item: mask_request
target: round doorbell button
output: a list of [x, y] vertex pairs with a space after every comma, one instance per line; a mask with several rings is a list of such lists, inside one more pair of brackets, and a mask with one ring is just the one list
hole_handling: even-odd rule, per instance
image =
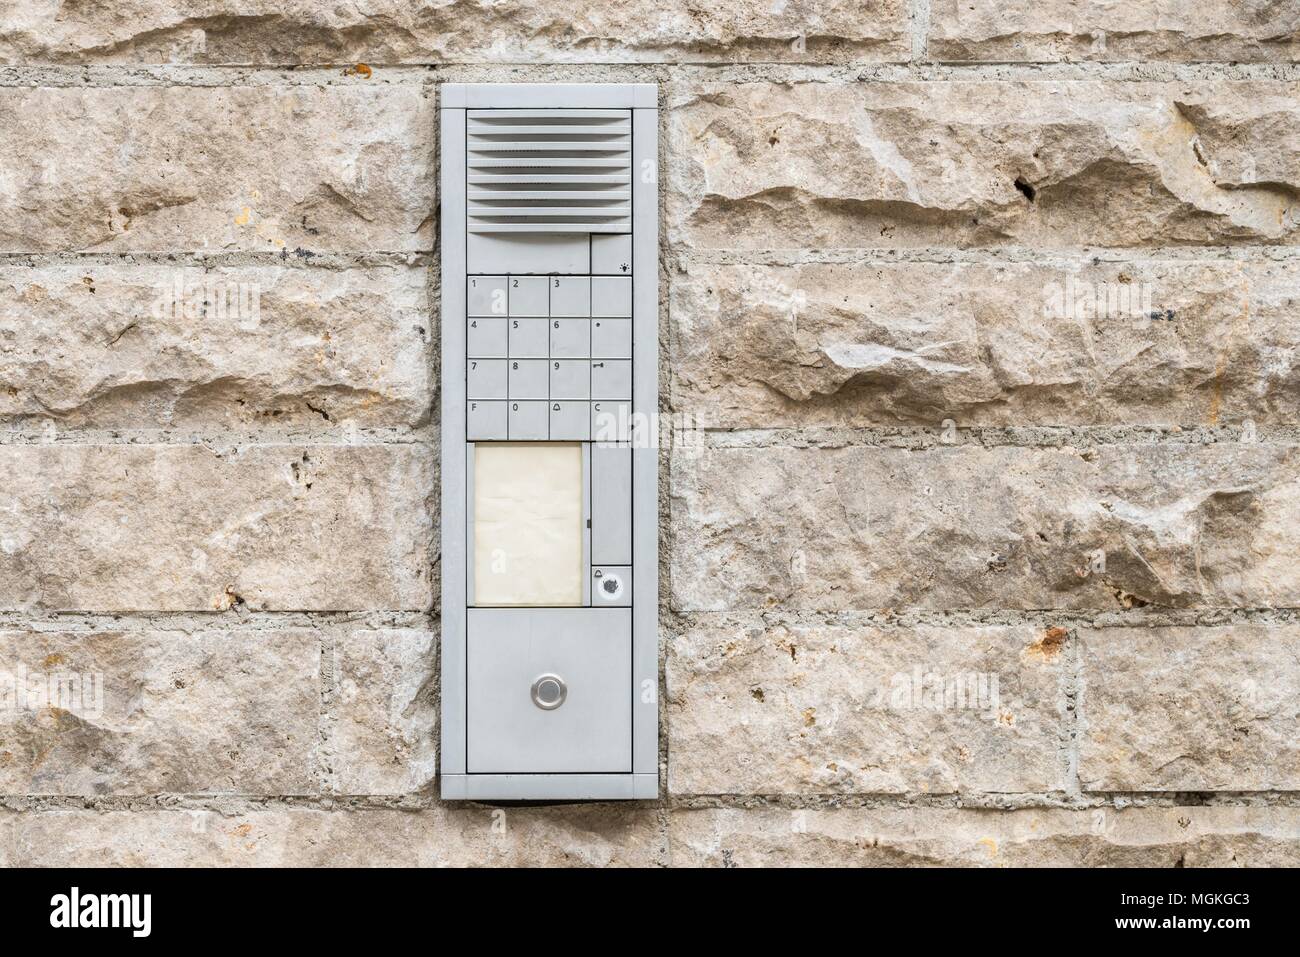
[[533, 683], [531, 689], [531, 697], [534, 704], [542, 710], [553, 710], [560, 707], [565, 701], [567, 697], [567, 687], [564, 682], [559, 676], [552, 674], [545, 674], [538, 677]]

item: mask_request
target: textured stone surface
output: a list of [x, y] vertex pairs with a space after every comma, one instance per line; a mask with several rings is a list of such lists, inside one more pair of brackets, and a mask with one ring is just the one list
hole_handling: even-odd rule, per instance
[[1086, 789], [1112, 791], [1300, 791], [1300, 629], [1293, 625], [1269, 624], [1226, 627], [1082, 630], [1082, 663], [1080, 781]]
[[1300, 267], [1292, 263], [1081, 262], [1067, 259], [1056, 263], [971, 264], [967, 263], [819, 264], [796, 266], [691, 265], [673, 281], [671, 299], [676, 336], [671, 361], [673, 407], [711, 428], [923, 424], [935, 427], [947, 417], [964, 426], [1169, 424], [1294, 423], [1300, 413], [1300, 334], [1293, 315], [1300, 293]]
[[1062, 628], [1045, 641], [1041, 628], [883, 628], [792, 625], [772, 627], [711, 624], [695, 628], [671, 641], [667, 667], [670, 792], [739, 794], [931, 792], [1046, 792], [1061, 789], [1064, 762], [1060, 758]]
[[1300, 10], [1293, 5], [1256, 0], [1219, 0], [1213, 4], [1195, 0], [1167, 0], [1119, 4], [1098, 0], [930, 0], [929, 56], [943, 60], [1045, 61], [1097, 60], [1102, 61], [1162, 59], [1193, 62], [1206, 60], [1288, 62], [1300, 57]]
[[652, 866], [664, 860], [664, 838], [655, 808], [594, 803], [584, 806], [497, 809], [471, 806], [445, 806], [423, 811], [284, 808], [221, 813], [175, 809], [99, 812], [87, 810], [52, 811], [19, 815], [0, 814], [0, 834], [7, 825], [12, 830], [12, 860], [31, 866], [486, 866]]
[[192, 268], [146, 264], [90, 264], [44, 267], [0, 266], [0, 420], [30, 429], [51, 421], [69, 427], [275, 426], [325, 428], [418, 425], [427, 420], [433, 386], [428, 365], [431, 335], [424, 272], [418, 268], [324, 269], [278, 267]]
[[319, 642], [313, 633], [300, 631], [187, 633], [174, 631], [87, 633], [21, 631], [0, 632], [0, 692], [6, 706], [0, 710], [0, 793], [56, 795], [135, 795], [159, 792], [312, 794], [318, 792]]
[[[0, 865], [60, 865], [1299, 865], [1297, 711], [1300, 503], [1300, 312], [1300, 10], [1286, 0], [806, 0], [712, 5], [439, 0], [198, 0], [0, 4], [0, 676], [104, 675], [104, 708], [0, 704]], [[661, 83], [665, 410], [708, 430], [707, 447], [675, 447], [663, 500], [665, 802], [494, 808], [437, 800], [437, 375], [438, 194], [438, 83], [544, 81]], [[159, 311], [159, 298], [191, 262], [206, 262], [203, 309]], [[255, 289], [257, 315], [221, 315], [213, 296]]]
[[704, 7], [677, 0], [652, 4], [616, 0], [599, 4], [505, 0], [487, 5], [459, 0], [371, 0], [328, 6], [309, 0], [195, 0], [180, 7], [151, 0], [122, 0], [111, 8], [79, 7], [72, 10], [52, 0], [31, 0], [0, 11], [0, 62], [163, 62], [284, 64], [365, 61], [369, 63], [494, 62], [725, 60], [851, 61], [907, 58], [910, 53], [905, 0], [813, 0], [790, 5], [745, 1]]
[[670, 819], [670, 854], [674, 866], [1009, 866], [1166, 867], [1295, 866], [1300, 859], [1300, 808], [1215, 807], [1130, 808], [1123, 810], [1041, 810], [985, 811], [917, 807], [897, 809], [778, 810], [772, 809], [674, 811]]
[[760, 250], [776, 246], [883, 247], [926, 245], [986, 246], [1010, 242], [1038, 247], [1116, 246], [1293, 241], [1300, 223], [1300, 87], [1293, 83], [1259, 80], [1192, 83], [999, 81], [678, 85], [672, 89], [667, 127], [670, 160], [669, 235], [677, 242], [703, 247]]
[[1295, 606], [1300, 600], [1300, 572], [1293, 558], [1300, 546], [1300, 454], [1294, 447], [1245, 443], [1212, 445], [1112, 446], [1086, 450], [958, 447], [916, 451], [873, 447], [708, 449], [677, 455], [673, 463], [670, 553], [672, 607], [686, 612], [781, 606], [797, 609], [897, 608], [902, 606], [1115, 609], [1147, 603], [1172, 606]]
[[433, 158], [434, 104], [432, 92], [417, 86], [332, 86], [21, 88], [0, 88], [0, 252], [96, 251], [256, 250], [302, 255], [323, 251], [422, 250], [431, 248], [435, 202]]
[[668, 817], [668, 845], [654, 809], [599, 804], [581, 807], [500, 809], [446, 807], [428, 811], [269, 809], [240, 814], [180, 810], [95, 811], [78, 809], [0, 815], [0, 833], [9, 830], [13, 865], [78, 866], [346, 866], [381, 864], [419, 866], [495, 865], [676, 866], [844, 865], [889, 866], [1295, 866], [1300, 859], [1300, 812], [1292, 808], [1186, 807], [1072, 811], [1064, 810], [985, 811], [929, 808], [806, 810], [787, 811], [773, 808], [676, 810]]
[[433, 633], [416, 630], [391, 630], [383, 631], [351, 631], [334, 649], [335, 718], [329, 740], [333, 791], [344, 794], [402, 794], [422, 789], [433, 783], [437, 758], [437, 698], [436, 645]]
[[430, 604], [430, 500], [435, 483], [429, 452], [413, 447], [343, 447], [257, 446], [220, 452], [201, 446], [9, 446], [0, 447], [5, 482], [0, 487], [0, 513], [7, 517], [0, 534], [0, 607], [92, 610], [225, 610], [239, 603], [250, 609], [424, 609]]

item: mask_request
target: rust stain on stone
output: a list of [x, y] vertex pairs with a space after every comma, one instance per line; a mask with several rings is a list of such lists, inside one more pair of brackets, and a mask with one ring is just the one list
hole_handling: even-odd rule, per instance
[[1052, 626], [1047, 629], [1036, 643], [1030, 646], [1029, 652], [1047, 659], [1055, 658], [1060, 652], [1069, 633], [1067, 628], [1060, 626]]

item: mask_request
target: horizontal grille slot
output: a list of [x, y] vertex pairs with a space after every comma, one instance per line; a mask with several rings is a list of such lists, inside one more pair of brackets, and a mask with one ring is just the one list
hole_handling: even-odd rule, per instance
[[631, 231], [631, 112], [627, 110], [470, 110], [467, 114], [467, 219], [470, 233], [555, 232], [627, 233]]

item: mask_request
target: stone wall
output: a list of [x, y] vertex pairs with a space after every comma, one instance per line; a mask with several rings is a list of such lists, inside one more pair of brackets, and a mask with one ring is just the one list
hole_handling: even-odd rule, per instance
[[[709, 4], [263, 0], [78, 4], [36, 0], [0, 6], [0, 671], [10, 695], [0, 719], [0, 864], [663, 864], [1262, 865], [1300, 862], [1300, 8], [1268, 1], [803, 0]], [[662, 797], [650, 803], [498, 808], [437, 800], [438, 623], [437, 102], [442, 81], [656, 81], [662, 86], [662, 404], [678, 432], [664, 459], [662, 517]], [[59, 676], [103, 677], [71, 709], [38, 697]]]

